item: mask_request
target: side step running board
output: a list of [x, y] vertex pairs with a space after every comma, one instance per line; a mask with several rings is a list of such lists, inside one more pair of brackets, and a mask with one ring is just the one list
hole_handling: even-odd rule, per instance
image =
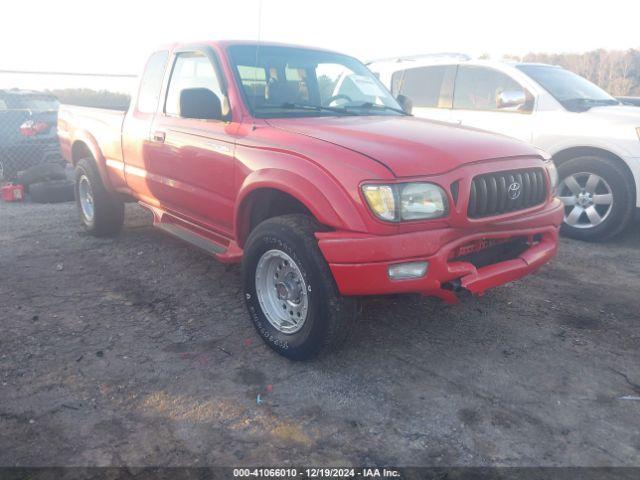
[[178, 218], [165, 211], [159, 207], [151, 205], [139, 200], [139, 204], [152, 212], [154, 219], [153, 223], [155, 227], [200, 249], [207, 253], [212, 255], [220, 262], [229, 264], [238, 263], [242, 260], [242, 249], [234, 240], [228, 239], [216, 232], [210, 231], [200, 226]]
[[225, 253], [227, 249], [222, 246], [217, 244], [212, 241], [189, 230], [175, 223], [157, 223], [156, 227], [168, 233], [177, 237], [182, 240], [191, 244], [213, 255], [220, 255]]

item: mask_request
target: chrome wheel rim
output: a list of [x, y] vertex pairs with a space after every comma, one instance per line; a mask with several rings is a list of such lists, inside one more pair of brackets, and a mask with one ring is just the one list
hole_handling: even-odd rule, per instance
[[306, 321], [309, 303], [306, 283], [300, 269], [294, 260], [284, 252], [276, 249], [272, 249], [264, 253], [259, 260], [256, 268], [255, 279], [256, 293], [262, 310], [270, 324], [278, 331], [285, 334], [292, 334], [300, 330]]
[[605, 221], [612, 211], [614, 201], [612, 189], [605, 179], [594, 173], [580, 172], [563, 179], [559, 186], [558, 197], [563, 202], [565, 210], [564, 222], [571, 227], [583, 229], [593, 228]]
[[87, 221], [92, 221], [94, 217], [94, 200], [91, 185], [88, 178], [84, 175], [79, 178], [78, 192], [82, 213]]

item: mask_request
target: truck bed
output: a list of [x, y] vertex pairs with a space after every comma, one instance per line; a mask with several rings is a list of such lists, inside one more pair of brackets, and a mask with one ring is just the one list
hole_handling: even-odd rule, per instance
[[75, 137], [86, 136], [95, 139], [96, 143], [101, 146], [102, 154], [107, 158], [122, 161], [121, 135], [123, 122], [126, 112], [121, 110], [102, 108], [83, 107], [64, 104], [60, 106], [58, 117], [58, 134], [60, 141], [62, 155], [68, 161], [72, 160], [70, 135], [73, 131]]

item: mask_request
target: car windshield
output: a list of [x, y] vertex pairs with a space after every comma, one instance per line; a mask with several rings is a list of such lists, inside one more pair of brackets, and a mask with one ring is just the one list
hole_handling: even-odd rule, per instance
[[529, 76], [544, 88], [566, 108], [571, 111], [583, 111], [595, 106], [618, 105], [618, 101], [602, 89], [584, 78], [574, 73], [559, 67], [534, 65], [519, 65], [518, 68]]
[[400, 106], [390, 93], [364, 65], [352, 57], [329, 52], [292, 47], [244, 45], [236, 45], [228, 48], [229, 55], [245, 100], [253, 115], [262, 118], [324, 116], [371, 115], [405, 115]]

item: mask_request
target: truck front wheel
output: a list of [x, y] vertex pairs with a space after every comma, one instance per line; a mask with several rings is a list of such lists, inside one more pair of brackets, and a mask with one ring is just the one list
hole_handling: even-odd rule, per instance
[[346, 338], [356, 314], [355, 300], [343, 297], [339, 294], [329, 268], [320, 251], [314, 234], [319, 228], [318, 224], [307, 215], [293, 214], [268, 219], [258, 225], [251, 233], [244, 248], [243, 267], [243, 277], [246, 302], [252, 321], [258, 332], [267, 344], [278, 353], [291, 359], [302, 360], [310, 358], [325, 350], [330, 350], [340, 345]]
[[75, 175], [75, 197], [81, 221], [86, 230], [91, 234], [98, 237], [114, 235], [121, 230], [124, 220], [124, 203], [118, 198], [106, 190], [92, 159], [82, 159], [77, 163]]

